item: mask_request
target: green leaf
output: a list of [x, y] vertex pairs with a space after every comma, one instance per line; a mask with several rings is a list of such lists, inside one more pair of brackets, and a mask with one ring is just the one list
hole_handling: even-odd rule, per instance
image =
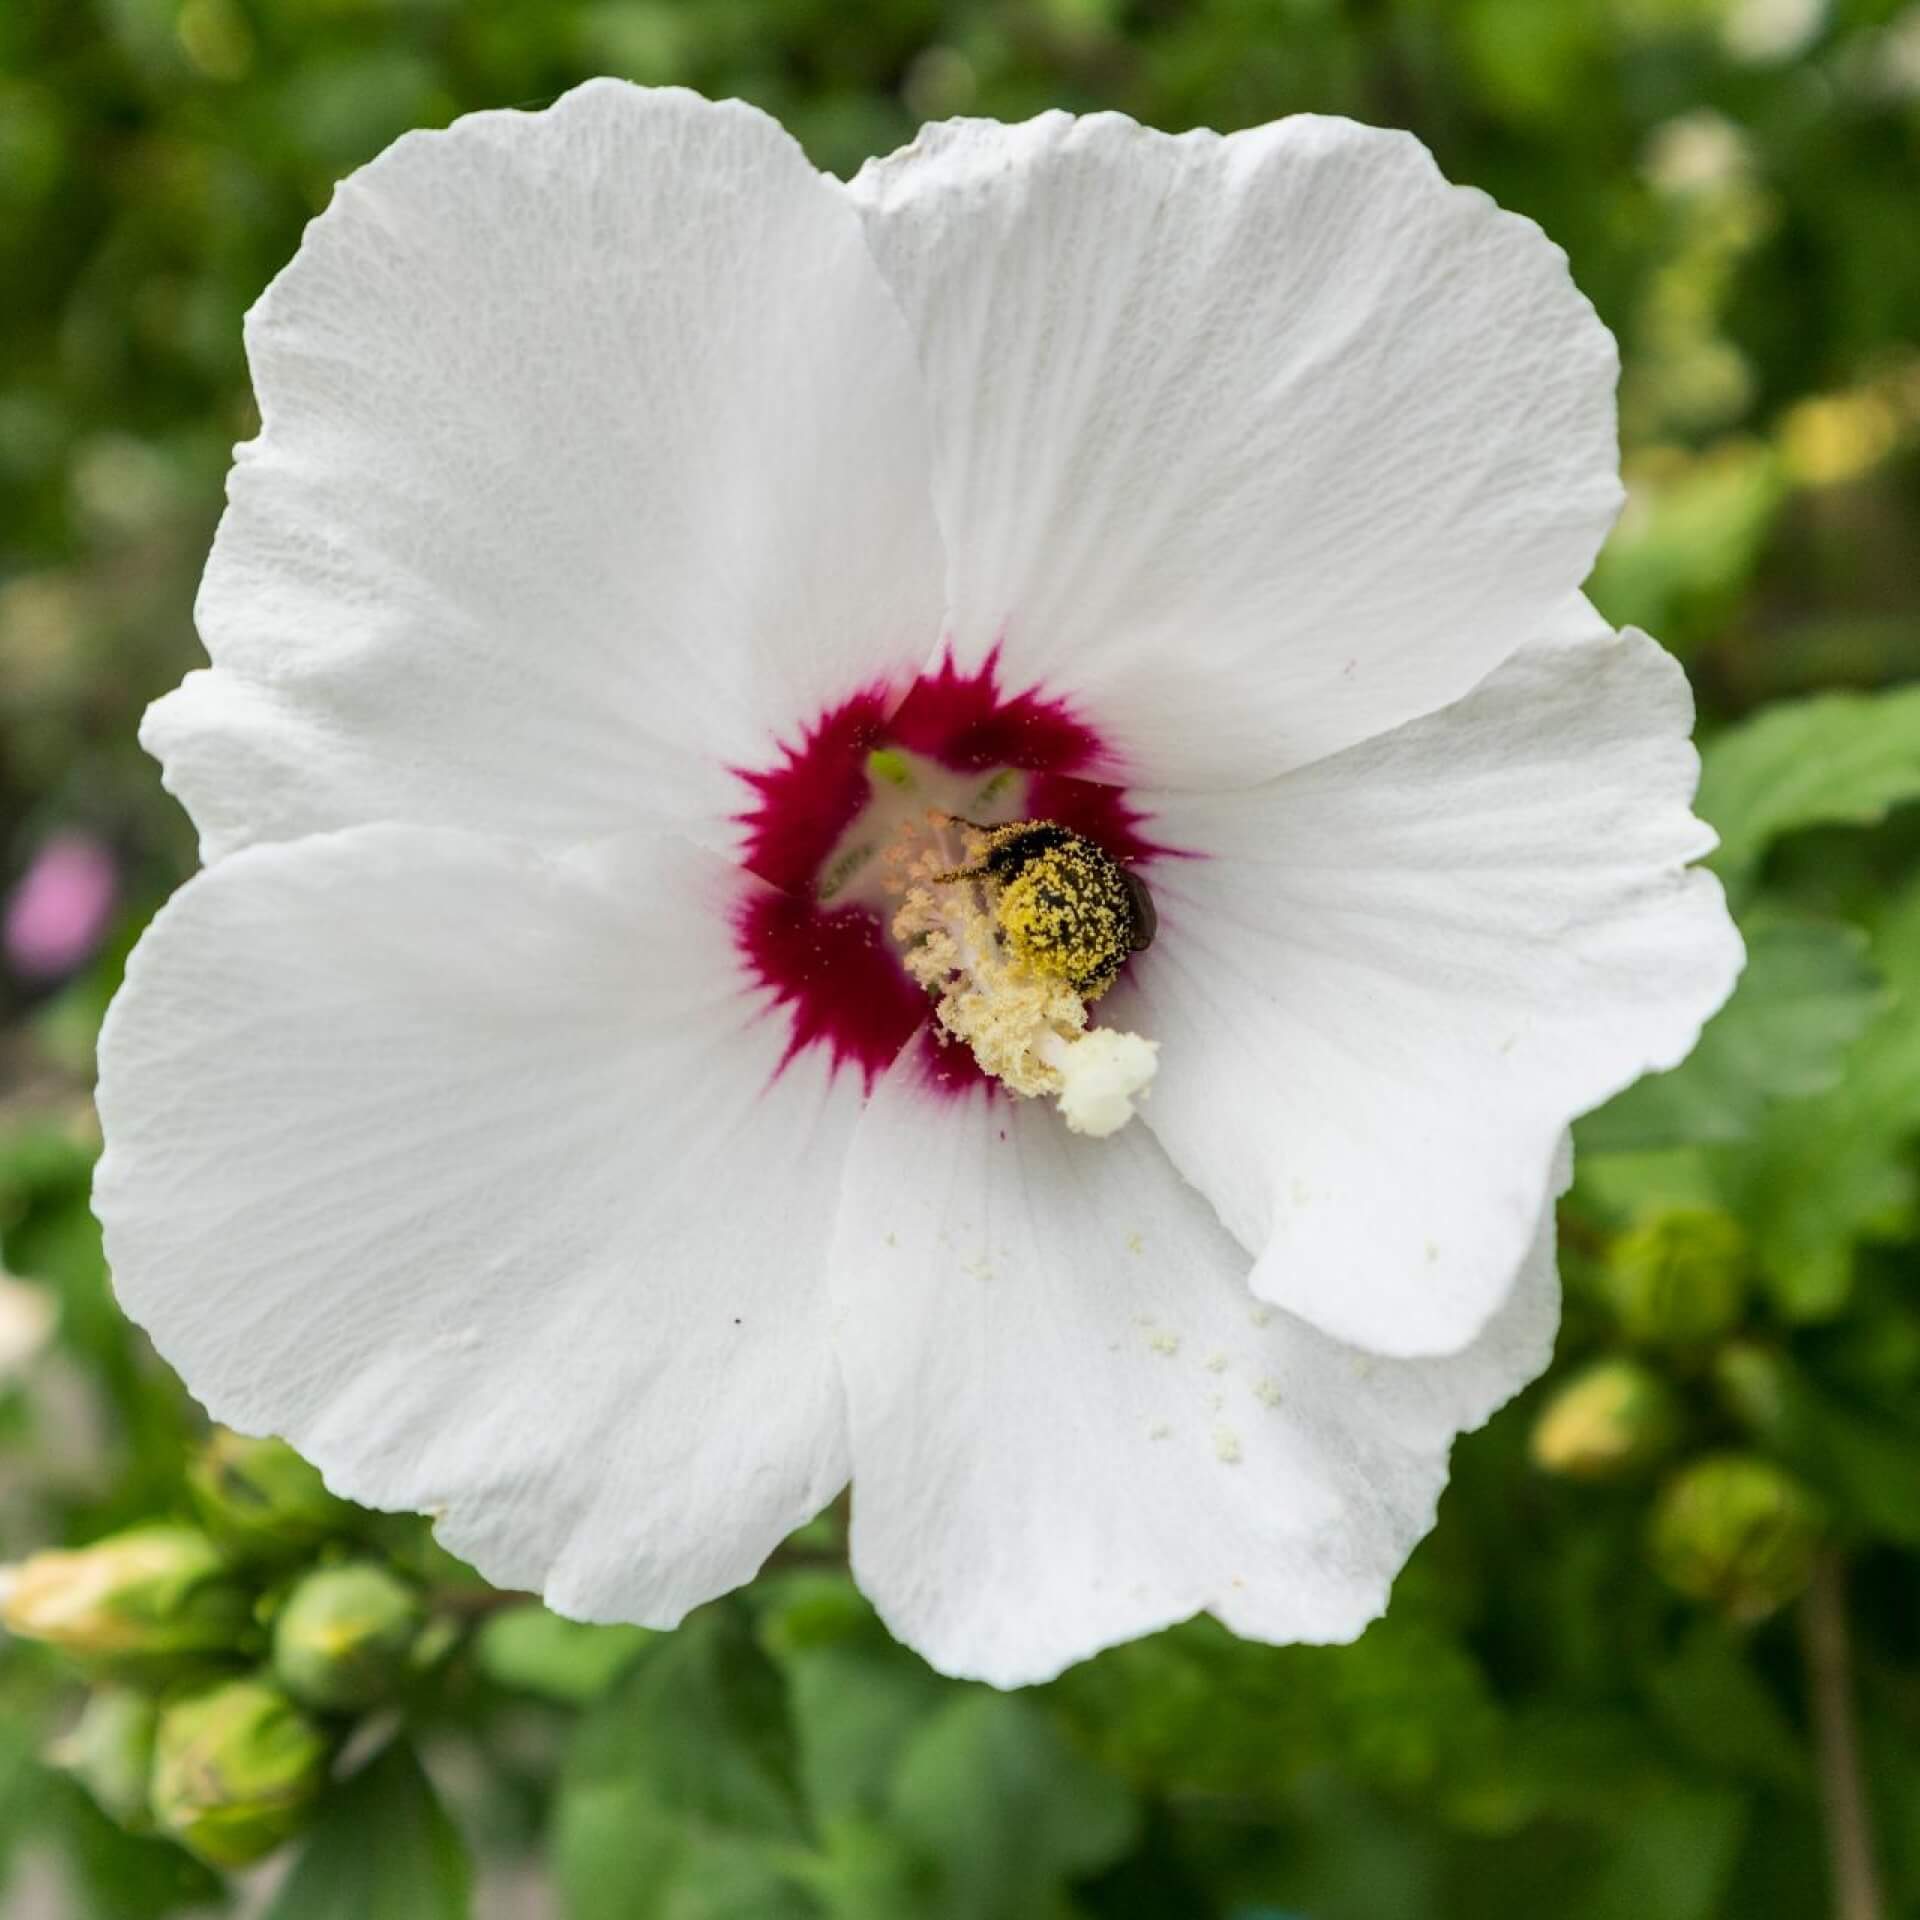
[[1581, 1152], [1641, 1151], [1693, 1143], [1727, 1143], [1748, 1137], [1772, 1100], [1806, 1098], [1836, 1085], [1847, 1053], [1884, 1001], [1864, 932], [1840, 922], [1766, 923], [1748, 929], [1748, 963], [1733, 997], [1704, 1029], [1696, 1049], [1678, 1069], [1644, 1078], [1576, 1126], [1576, 1143]]
[[1811, 1778], [1801, 1745], [1779, 1701], [1747, 1661], [1747, 1641], [1712, 1619], [1701, 1619], [1675, 1653], [1647, 1676], [1648, 1693], [1656, 1713], [1675, 1742], [1719, 1773], [1755, 1784], [1806, 1792]]
[[1915, 1187], [1908, 1147], [1920, 1130], [1920, 920], [1920, 887], [1913, 887], [1874, 933], [1872, 952], [1894, 999], [1849, 1051], [1840, 1082], [1823, 1094], [1771, 1108], [1749, 1143], [1710, 1150], [1716, 1184], [1759, 1248], [1763, 1272], [1783, 1310], [1795, 1318], [1820, 1318], [1844, 1303], [1853, 1243], [1866, 1235], [1899, 1231], [1912, 1219]]
[[1721, 1896], [1732, 1875], [1750, 1816], [1748, 1797], [1732, 1790], [1690, 1785], [1652, 1796], [1607, 1832], [1605, 1854], [1583, 1895], [1570, 1909], [1569, 1920], [1710, 1920], [1719, 1913]]
[[1769, 845], [1786, 832], [1823, 824], [1876, 825], [1894, 805], [1920, 796], [1920, 687], [1878, 694], [1830, 693], [1769, 708], [1713, 741], [1705, 750], [1697, 810], [1720, 832], [1721, 846], [1709, 862], [1737, 893], [1749, 885]]
[[570, 1920], [811, 1920], [820, 1908], [794, 1881], [813, 1863], [798, 1792], [793, 1738], [780, 1677], [749, 1635], [735, 1607], [720, 1602], [646, 1648], [582, 1721], [566, 1763], [555, 1815], [554, 1864]]
[[1920, 1547], [1920, 1420], [1899, 1418], [1851, 1403], [1800, 1372], [1784, 1372], [1780, 1428], [1775, 1440], [1780, 1450], [1845, 1518], [1877, 1537], [1911, 1547]]
[[1637, 1152], [1576, 1154], [1575, 1209], [1585, 1217], [1618, 1227], [1663, 1211], [1720, 1208], [1727, 1204], [1709, 1152], [1698, 1146], [1689, 1146]]
[[37, 1758], [34, 1731], [22, 1715], [6, 1710], [12, 1704], [0, 1699], [0, 1897], [4, 1893], [15, 1843], [31, 1831], [45, 1812], [41, 1804], [50, 1775]]
[[1441, 1885], [1441, 1853], [1433, 1836], [1391, 1804], [1383, 1805], [1332, 1770], [1321, 1770], [1303, 1781], [1270, 1860], [1264, 1861], [1247, 1890], [1257, 1889], [1260, 1904], [1235, 1909], [1230, 1920], [1378, 1920], [1433, 1920], [1446, 1911]]
[[1721, 1911], [1740, 1920], [1803, 1920], [1828, 1913], [1831, 1895], [1822, 1818], [1817, 1800], [1762, 1799], [1750, 1821], [1741, 1855], [1724, 1896]]
[[[1616, 526], [1597, 560], [1588, 591], [1611, 625], [1644, 627], [1685, 658], [1724, 628], [1746, 589], [1757, 557], [1790, 493], [1778, 454], [1762, 442], [1723, 442], [1712, 454], [1657, 476], [1644, 470], [1634, 480], [1635, 509]], [[1506, 17], [1531, 19], [1543, 10], [1519, 0], [1506, 0]]]
[[903, 1756], [893, 1795], [896, 1821], [941, 1867], [940, 1894], [925, 1911], [944, 1920], [1043, 1920], [1066, 1911], [1066, 1884], [1110, 1865], [1130, 1848], [1137, 1828], [1136, 1810], [1128, 1790], [1070, 1746], [1048, 1715], [1021, 1697], [972, 1691], [944, 1707], [917, 1735]]
[[824, 1853], [800, 1875], [830, 1920], [901, 1920], [901, 1916], [924, 1914], [938, 1880], [937, 1870], [907, 1838], [884, 1819], [836, 1814], [823, 1823]]
[[778, 1581], [773, 1604], [762, 1623], [762, 1636], [788, 1680], [806, 1799], [822, 1824], [855, 1815], [877, 1816], [885, 1810], [901, 1752], [915, 1731], [952, 1695], [952, 1686], [891, 1637], [844, 1573], [803, 1573]]
[[87, 1920], [154, 1920], [186, 1910], [199, 1912], [222, 1903], [220, 1876], [170, 1842], [129, 1835], [113, 1824], [78, 1785], [64, 1778], [44, 1778], [44, 1816], [48, 1828], [59, 1833]]
[[465, 1847], [406, 1741], [398, 1739], [330, 1795], [293, 1871], [266, 1915], [266, 1920], [463, 1920], [469, 1911], [470, 1869]]
[[1864, 1767], [1872, 1788], [1879, 1833], [1881, 1864], [1896, 1911], [1911, 1913], [1920, 1902], [1920, 1746], [1899, 1720], [1869, 1701], [1863, 1714]]
[[601, 1695], [654, 1636], [638, 1627], [589, 1625], [564, 1619], [534, 1602], [493, 1616], [483, 1626], [475, 1641], [475, 1656], [483, 1672], [499, 1686], [540, 1696], [563, 1705], [582, 1705]]
[[1500, 1716], [1482, 1671], [1457, 1635], [1402, 1606], [1396, 1615], [1379, 1622], [1356, 1645], [1320, 1657], [1347, 1764], [1360, 1779], [1402, 1792], [1437, 1791], [1441, 1796], [1477, 1797], [1498, 1754], [1502, 1733]]

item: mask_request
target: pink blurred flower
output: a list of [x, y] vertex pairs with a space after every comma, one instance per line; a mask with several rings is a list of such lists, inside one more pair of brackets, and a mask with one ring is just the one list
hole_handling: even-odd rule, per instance
[[82, 832], [63, 832], [45, 841], [7, 900], [2, 943], [10, 968], [27, 979], [52, 980], [74, 971], [93, 953], [106, 932], [118, 895], [118, 874], [111, 851], [98, 838]]

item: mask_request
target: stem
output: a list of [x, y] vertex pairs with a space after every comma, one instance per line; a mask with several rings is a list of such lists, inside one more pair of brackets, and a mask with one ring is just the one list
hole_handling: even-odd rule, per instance
[[1885, 1914], [1875, 1861], [1870, 1812], [1860, 1758], [1842, 1568], [1837, 1555], [1822, 1555], [1800, 1607], [1800, 1623], [1810, 1698], [1834, 1899], [1834, 1920], [1884, 1920]]
[[498, 1613], [540, 1604], [539, 1595], [524, 1591], [471, 1586], [434, 1590], [429, 1597], [431, 1611], [466, 1622], [478, 1622]]

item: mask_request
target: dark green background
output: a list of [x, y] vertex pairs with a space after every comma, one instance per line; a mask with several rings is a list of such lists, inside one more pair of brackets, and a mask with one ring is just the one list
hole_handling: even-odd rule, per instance
[[[1307, 109], [1412, 127], [1450, 173], [1542, 222], [1621, 341], [1629, 506], [1593, 584], [1610, 615], [1647, 626], [1685, 660], [1701, 699], [1710, 816], [1757, 964], [1693, 1066], [1589, 1122], [1565, 1228], [1569, 1308], [1556, 1375], [1460, 1449], [1455, 1483], [1386, 1620], [1352, 1650], [1260, 1650], [1198, 1625], [1113, 1654], [1015, 1699], [940, 1681], [887, 1642], [837, 1572], [831, 1524], [752, 1591], [661, 1641], [567, 1633], [535, 1610], [501, 1615], [413, 1705], [414, 1737], [503, 1914], [559, 1901], [582, 1920], [1307, 1914], [1314, 1920], [1469, 1920], [1509, 1912], [1578, 1920], [1799, 1920], [1828, 1911], [1818, 1780], [1794, 1601], [1747, 1625], [1674, 1593], [1648, 1564], [1647, 1525], [1664, 1476], [1690, 1455], [1731, 1447], [1780, 1464], [1818, 1496], [1832, 1575], [1846, 1595], [1886, 1915], [1920, 1915], [1920, 1273], [1913, 1150], [1920, 1128], [1920, 899], [1909, 798], [1919, 791], [1920, 537], [1920, 7], [1888, 0], [1135, 0], [455, 4], [448, 0], [6, 0], [0, 7], [0, 882], [57, 828], [87, 827], [118, 850], [131, 903], [110, 951], [55, 994], [0, 977], [0, 1251], [64, 1306], [55, 1345], [0, 1387], [0, 1557], [176, 1509], [194, 1411], [112, 1310], [85, 1205], [92, 1033], [125, 944], [191, 862], [191, 836], [132, 742], [139, 710], [196, 658], [189, 610], [232, 443], [253, 430], [238, 322], [339, 177], [405, 129], [480, 106], [539, 103], [595, 71], [746, 96], [782, 116], [824, 166], [847, 172], [930, 117], [1116, 107], [1164, 127], [1236, 127]], [[20, 1856], [9, 1915], [64, 1873], [84, 1916], [152, 1915], [217, 1891], [181, 1854], [121, 1837], [34, 1757], [80, 1696], [68, 1669], [18, 1646], [0, 1650], [0, 1846]], [[457, 1915], [463, 1885], [426, 1789], [395, 1759], [397, 1791], [343, 1788], [278, 1914]], [[1609, 1485], [1571, 1484], [1528, 1463], [1528, 1431], [1560, 1381], [1637, 1339], [1684, 1415], [1669, 1463]], [[1679, 1203], [1735, 1218], [1748, 1248], [1737, 1321], [1698, 1339], [1659, 1339], [1621, 1312], [1610, 1263], [1621, 1234]]]

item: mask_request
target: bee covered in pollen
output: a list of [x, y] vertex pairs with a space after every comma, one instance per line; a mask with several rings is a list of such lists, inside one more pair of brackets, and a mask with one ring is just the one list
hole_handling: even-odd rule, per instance
[[1026, 820], [988, 827], [957, 819], [985, 840], [972, 866], [941, 875], [941, 879], [982, 878], [996, 884], [995, 918], [1008, 947], [1033, 973], [1062, 981], [1084, 1000], [1094, 1000], [1112, 987], [1128, 955], [1150, 947], [1157, 925], [1153, 901], [1145, 882], [1085, 836], [1050, 821]]

